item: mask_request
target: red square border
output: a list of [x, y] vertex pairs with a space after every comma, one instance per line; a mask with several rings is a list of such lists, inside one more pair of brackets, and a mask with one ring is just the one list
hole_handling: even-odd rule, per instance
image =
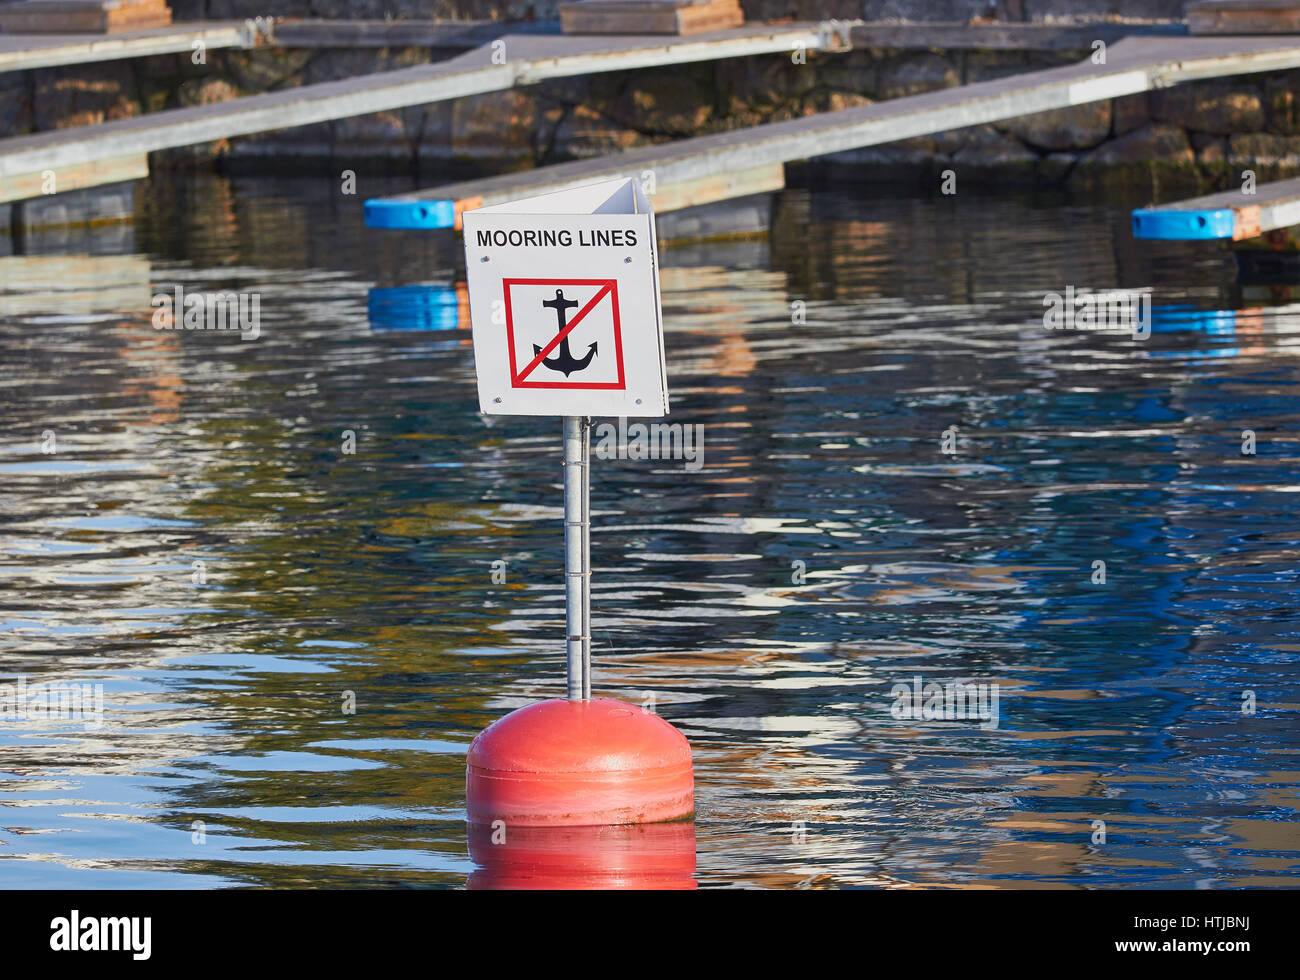
[[[626, 385], [623, 356], [619, 305], [618, 284], [616, 279], [580, 279], [574, 278], [558, 279], [509, 278], [501, 280], [504, 297], [509, 364], [512, 388], [568, 389], [585, 390], [626, 390]], [[515, 349], [511, 287], [516, 285], [529, 286], [609, 286], [611, 291], [610, 299], [611, 303], [617, 373], [617, 381], [609, 382], [537, 381], [520, 379]]]

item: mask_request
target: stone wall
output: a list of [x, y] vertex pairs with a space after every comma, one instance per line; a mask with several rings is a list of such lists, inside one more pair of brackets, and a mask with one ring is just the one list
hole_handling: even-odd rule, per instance
[[[865, 20], [963, 21], [976, 17], [991, 17], [1006, 21], [1092, 20], [1101, 19], [1160, 20], [1182, 20], [1188, 0], [864, 0], [857, 5], [861, 12], [854, 15]], [[822, 0], [791, 0], [818, 6]]]

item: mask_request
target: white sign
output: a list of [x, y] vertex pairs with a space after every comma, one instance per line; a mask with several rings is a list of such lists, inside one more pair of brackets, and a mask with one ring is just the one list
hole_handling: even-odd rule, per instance
[[481, 410], [487, 414], [557, 416], [661, 417], [669, 413], [653, 212], [638, 182], [619, 179], [463, 213], [470, 316]]

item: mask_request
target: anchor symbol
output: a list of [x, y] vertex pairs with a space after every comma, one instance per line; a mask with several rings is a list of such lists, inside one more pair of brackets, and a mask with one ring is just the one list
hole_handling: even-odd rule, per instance
[[[561, 338], [558, 356], [544, 359], [542, 363], [550, 369], [562, 372], [567, 377], [573, 373], [585, 369], [597, 352], [597, 343], [593, 342], [585, 356], [580, 359], [573, 357], [570, 350], [568, 335]], [[576, 301], [566, 299], [561, 289], [556, 289], [554, 299], [541, 302], [543, 306], [553, 308], [556, 312], [559, 333], [564, 331], [567, 325], [567, 309], [581, 305]], [[535, 356], [541, 353], [542, 347], [534, 343], [533, 348]]]

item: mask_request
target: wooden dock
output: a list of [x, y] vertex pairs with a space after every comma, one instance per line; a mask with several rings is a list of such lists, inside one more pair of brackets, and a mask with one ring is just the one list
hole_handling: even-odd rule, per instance
[[107, 35], [101, 34], [0, 34], [0, 72], [46, 68], [157, 55], [191, 52], [197, 40], [209, 50], [224, 48], [250, 47], [259, 42], [255, 34], [238, 22], [191, 22], [183, 24]]
[[748, 186], [747, 175], [771, 185], [777, 169], [792, 161], [1122, 96], [1202, 79], [1300, 67], [1300, 37], [1145, 37], [1124, 39], [1108, 47], [1106, 65], [1084, 62], [786, 121], [627, 151], [613, 156], [572, 162], [524, 172], [465, 182], [366, 202], [367, 223], [373, 227], [420, 228], [455, 227], [463, 210], [556, 191], [619, 176], [653, 175], [657, 211], [752, 193], [766, 187]]
[[[482, 41], [503, 28], [489, 24], [457, 25], [301, 22], [275, 25], [274, 45], [332, 47], [341, 43], [397, 44], [442, 38], [452, 48], [478, 40], [480, 45], [446, 61], [109, 122], [0, 140], [0, 203], [32, 198], [46, 171], [54, 170], [60, 189], [89, 188], [139, 176], [151, 152], [513, 88], [555, 78], [766, 54], [786, 55], [795, 48], [833, 53], [884, 42], [901, 28], [891, 25], [756, 25], [692, 36], [563, 36], [546, 27], [492, 38], [505, 43], [506, 63], [494, 63], [494, 43]], [[781, 188], [787, 162], [1146, 91], [1195, 80], [1300, 67], [1300, 36], [1177, 36], [1150, 34], [1109, 43], [1106, 64], [1080, 63], [787, 121], [632, 150], [612, 156], [446, 186], [367, 203], [367, 223], [377, 227], [455, 227], [463, 210], [627, 174], [653, 180], [657, 210], [667, 211]], [[198, 35], [227, 46], [269, 42], [233, 25], [186, 25], [186, 31], [156, 30], [105, 37], [0, 38], [0, 65], [60, 64], [188, 49]], [[965, 28], [963, 36], [1014, 45], [1046, 47], [1078, 43], [1082, 35], [1057, 29], [1027, 31], [996, 25]]]
[[220, 103], [157, 112], [122, 120], [0, 140], [0, 202], [19, 199], [13, 189], [33, 175], [200, 143], [508, 89], [548, 79], [772, 53], [787, 53], [800, 44], [808, 50], [840, 50], [848, 48], [843, 36], [811, 25], [756, 26], [678, 38], [658, 36], [618, 37], [513, 34], [504, 36], [506, 63], [494, 63], [493, 45], [485, 45], [447, 61], [241, 98]]
[[1158, 207], [1135, 209], [1131, 215], [1134, 238], [1152, 240], [1219, 240], [1240, 241], [1256, 237], [1267, 232], [1300, 224], [1300, 177], [1256, 186], [1254, 195], [1238, 189], [1190, 199]]

